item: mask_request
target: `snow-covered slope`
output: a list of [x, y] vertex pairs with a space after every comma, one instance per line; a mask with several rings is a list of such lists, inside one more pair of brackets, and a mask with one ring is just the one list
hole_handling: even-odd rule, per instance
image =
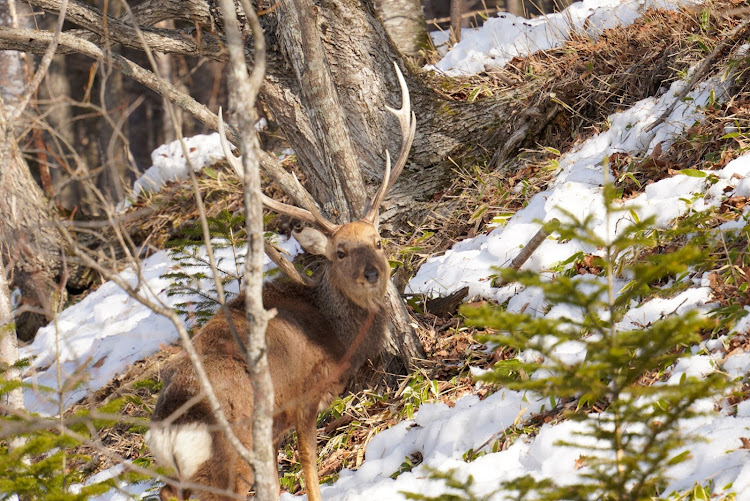
[[[52, 390], [42, 391], [35, 387], [25, 390], [26, 409], [45, 415], [55, 415], [59, 412], [58, 383], [58, 372], [64, 387], [68, 388], [62, 395], [63, 409], [68, 407], [104, 385], [115, 375], [123, 372], [129, 365], [158, 351], [160, 346], [175, 343], [178, 339], [177, 329], [169, 320], [155, 313], [132, 297], [113, 282], [107, 282], [80, 302], [58, 314], [57, 322], [40, 329], [32, 343], [20, 349], [20, 358], [31, 358], [31, 364], [27, 371], [25, 382]], [[177, 270], [182, 255], [161, 251], [142, 261], [140, 278], [131, 268], [121, 272], [120, 276], [147, 298], [160, 301], [163, 305], [172, 308], [177, 304], [199, 299], [188, 296], [166, 294], [173, 280], [164, 276]], [[276, 243], [289, 254], [290, 260], [302, 251], [294, 238], [280, 237]], [[229, 247], [216, 251], [217, 262], [234, 263], [234, 257]], [[71, 389], [71, 378], [85, 374], [84, 384]], [[204, 280], [202, 287], [207, 291], [211, 290], [211, 284]], [[274, 266], [266, 256], [265, 271]], [[227, 286], [230, 292], [238, 292], [236, 284]], [[238, 257], [243, 259], [247, 249], [239, 249]], [[208, 257], [199, 255], [205, 263]]]
[[[604, 30], [617, 26], [628, 26], [650, 8], [676, 9], [682, 6], [694, 5], [701, 2], [690, 0], [585, 0], [572, 4], [562, 12], [529, 19], [502, 12], [487, 20], [480, 29], [462, 29], [462, 40], [450, 49], [437, 64], [427, 68], [453, 76], [457, 76], [478, 73], [489, 69], [502, 67], [515, 57], [522, 57], [535, 52], [562, 46], [574, 33], [594, 37]], [[446, 38], [444, 32], [436, 41], [436, 45], [442, 43]]]

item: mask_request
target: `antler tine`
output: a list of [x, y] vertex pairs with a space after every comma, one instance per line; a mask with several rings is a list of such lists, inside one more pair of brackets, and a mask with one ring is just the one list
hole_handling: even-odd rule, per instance
[[[261, 198], [263, 205], [276, 212], [282, 214], [304, 221], [317, 226], [330, 234], [334, 233], [340, 226], [333, 223], [324, 218], [320, 212], [315, 206], [313, 199], [299, 181], [297, 177], [293, 174], [291, 183], [294, 184], [294, 189], [305, 195], [300, 196], [305, 200], [306, 208], [301, 208], [291, 205], [279, 202], [266, 195], [261, 193]], [[218, 129], [222, 150], [227, 160], [238, 175], [240, 179], [244, 179], [244, 167], [240, 159], [234, 155], [226, 135], [226, 131], [221, 108], [218, 115]]]
[[309, 210], [280, 202], [264, 194], [260, 194], [263, 205], [277, 213], [287, 215], [293, 218], [298, 219], [319, 227], [329, 234], [333, 234], [340, 226], [329, 221], [324, 218], [318, 213], [319, 218]]
[[379, 207], [385, 196], [403, 171], [415, 135], [416, 125], [416, 121], [415, 114], [411, 111], [409, 91], [402, 73], [395, 61], [394, 66], [401, 90], [402, 96], [402, 104], [400, 109], [396, 109], [386, 106], [386, 109], [394, 115], [399, 121], [402, 138], [402, 142], [401, 149], [395, 164], [391, 170], [389, 151], [386, 149], [386, 167], [382, 184], [374, 196], [367, 213], [363, 219], [374, 223], [376, 221]]

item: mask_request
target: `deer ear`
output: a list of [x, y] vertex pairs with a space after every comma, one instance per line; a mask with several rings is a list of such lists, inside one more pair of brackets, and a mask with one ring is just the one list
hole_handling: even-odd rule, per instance
[[305, 251], [311, 254], [320, 255], [330, 259], [328, 255], [328, 238], [320, 231], [310, 227], [305, 227], [298, 231], [294, 231], [293, 233], [295, 237]]

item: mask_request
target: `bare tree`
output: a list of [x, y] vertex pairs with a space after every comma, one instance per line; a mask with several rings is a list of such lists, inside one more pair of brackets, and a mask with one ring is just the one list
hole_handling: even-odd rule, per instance
[[[8, 382], [20, 382], [20, 370], [14, 367], [18, 360], [18, 345], [9, 291], [2, 259], [0, 257], [0, 370], [3, 374], [4, 380]], [[3, 403], [9, 410], [20, 411], [25, 408], [22, 388], [20, 386], [7, 392], [3, 397]], [[12, 449], [22, 440], [19, 436], [9, 442]]]

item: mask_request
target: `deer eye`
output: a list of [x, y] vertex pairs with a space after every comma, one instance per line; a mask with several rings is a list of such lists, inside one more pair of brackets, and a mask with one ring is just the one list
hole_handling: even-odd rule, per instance
[[342, 250], [338, 250], [336, 254], [339, 259], [343, 259], [346, 257], [346, 253], [343, 251]]
[[376, 243], [376, 247], [377, 249], [381, 249], [382, 247], [381, 241], [379, 240], [377, 240]]

